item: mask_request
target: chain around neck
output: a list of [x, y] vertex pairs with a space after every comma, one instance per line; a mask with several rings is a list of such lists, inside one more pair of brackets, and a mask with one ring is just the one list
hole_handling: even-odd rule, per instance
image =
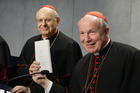
[[50, 45], [50, 49], [52, 47], [56, 40], [59, 34], [59, 30], [56, 36]]

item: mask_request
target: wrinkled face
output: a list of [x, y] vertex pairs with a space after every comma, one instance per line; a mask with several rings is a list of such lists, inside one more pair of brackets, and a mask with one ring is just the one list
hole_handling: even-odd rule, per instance
[[37, 25], [38, 29], [44, 39], [45, 38], [52, 36], [57, 30], [58, 25], [59, 21], [59, 20], [60, 19], [55, 16], [53, 11], [48, 10], [48, 8], [44, 8], [40, 9], [37, 13], [37, 17], [36, 15], [37, 19]]
[[88, 53], [94, 53], [98, 52], [104, 47], [108, 40], [108, 31], [110, 30], [106, 29], [106, 31], [103, 31], [103, 30], [100, 23], [99, 19], [96, 19], [98, 18], [93, 16], [87, 15], [86, 16], [82, 18], [79, 22], [79, 26], [78, 24], [79, 28], [80, 36], [80, 40], [82, 45]]

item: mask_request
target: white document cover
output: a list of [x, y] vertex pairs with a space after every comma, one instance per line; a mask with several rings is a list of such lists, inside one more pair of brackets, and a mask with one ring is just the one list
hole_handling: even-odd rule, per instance
[[48, 70], [50, 74], [51, 73], [53, 72], [52, 69], [51, 57], [50, 50], [50, 44], [49, 40], [42, 40], [40, 41], [35, 41], [35, 60], [39, 62], [40, 62], [41, 70], [40, 68], [41, 72], [43, 70]]

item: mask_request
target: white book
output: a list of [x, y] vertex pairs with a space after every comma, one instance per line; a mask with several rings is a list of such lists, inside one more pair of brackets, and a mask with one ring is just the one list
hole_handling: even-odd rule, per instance
[[35, 60], [39, 62], [40, 62], [40, 66], [41, 66], [40, 70], [42, 71], [43, 70], [48, 70], [50, 74], [51, 73], [53, 72], [52, 67], [51, 59], [50, 48], [50, 44], [49, 40], [41, 40], [39, 41], [35, 41]]

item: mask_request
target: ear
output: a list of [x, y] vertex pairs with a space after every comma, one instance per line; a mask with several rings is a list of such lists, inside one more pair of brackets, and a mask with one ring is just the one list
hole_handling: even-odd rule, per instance
[[105, 34], [108, 35], [109, 35], [109, 27], [107, 26], [105, 30]]
[[58, 18], [57, 16], [57, 22], [59, 25], [60, 20], [59, 16]]

